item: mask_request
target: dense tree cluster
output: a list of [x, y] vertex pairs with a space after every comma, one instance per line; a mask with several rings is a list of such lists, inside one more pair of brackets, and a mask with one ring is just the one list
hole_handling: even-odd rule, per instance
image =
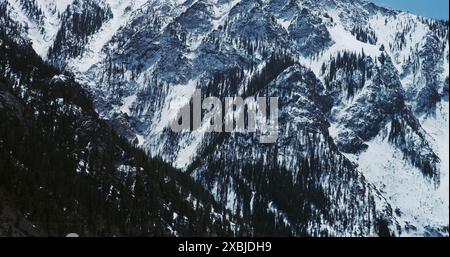
[[351, 34], [355, 36], [357, 40], [361, 41], [362, 42], [374, 45], [376, 45], [376, 44], [378, 40], [376, 35], [374, 31], [369, 27], [370, 28], [365, 28], [360, 26], [356, 26], [358, 27], [354, 27], [351, 31]]
[[[365, 85], [366, 81], [372, 77], [372, 70], [367, 67], [366, 59], [366, 55], [362, 52], [358, 54], [351, 52], [346, 51], [342, 52], [339, 52], [336, 57], [331, 57], [329, 64], [324, 63], [321, 70], [322, 74], [325, 74], [325, 85], [328, 90], [333, 90], [333, 87], [337, 86], [344, 87], [343, 90], [347, 90], [346, 91], [347, 98], [351, 97], [359, 90]], [[344, 79], [347, 83], [341, 84], [343, 83], [336, 84], [335, 82], [338, 78], [338, 71], [342, 71], [342, 74], [349, 79]], [[351, 79], [354, 75], [356, 71], [361, 75], [359, 83], [356, 83]]]
[[84, 47], [88, 40], [88, 38], [99, 30], [105, 22], [112, 18], [112, 12], [110, 8], [99, 5], [96, 1], [91, 0], [87, 1], [75, 0], [71, 6], [66, 9], [61, 18], [62, 22], [59, 30], [54, 41], [53, 45], [49, 50], [48, 57], [56, 64], [60, 66], [61, 65], [60, 61], [61, 57], [76, 57], [82, 54], [84, 50]]
[[296, 62], [287, 52], [280, 51], [272, 54], [272, 55], [263, 68], [254, 75], [252, 77], [249, 81], [245, 88], [245, 95], [250, 96], [255, 94], [259, 91], [265, 87], [271, 82], [277, 78], [281, 73], [289, 67], [295, 64]]
[[[41, 233], [47, 235], [62, 236], [70, 232], [76, 232], [83, 235], [198, 235], [232, 235], [239, 230], [239, 220], [233, 228], [225, 217], [226, 212], [203, 188], [186, 175], [159, 160], [147, 157], [146, 153], [130, 144], [115, 133], [109, 124], [99, 119], [92, 106], [91, 101], [82, 88], [69, 77], [55, 77], [59, 71], [43, 63], [28, 44], [22, 45], [10, 39], [4, 29], [0, 27], [0, 75], [0, 192], [9, 203], [13, 203], [23, 215], [22, 219], [32, 222]], [[21, 226], [19, 222], [8, 226]]]
[[268, 58], [267, 62], [261, 70], [255, 70], [251, 66], [249, 71], [253, 73], [250, 79], [244, 81], [245, 75], [245, 70], [242, 68], [235, 68], [226, 73], [221, 72], [219, 73], [215, 73], [212, 77], [204, 91], [209, 96], [214, 96], [237, 95], [240, 86], [244, 85], [243, 97], [253, 96], [262, 89], [266, 87], [269, 83], [275, 79], [285, 70], [297, 62], [285, 51], [276, 51]]
[[436, 182], [436, 185], [439, 181], [438, 171], [434, 164], [439, 158], [434, 153], [429, 156], [424, 152], [420, 152], [412, 142], [411, 144], [411, 135], [410, 130], [411, 128], [419, 132], [415, 132], [420, 134], [420, 124], [409, 117], [408, 118], [408, 114], [401, 114], [393, 117], [388, 137], [389, 142], [395, 145], [403, 152], [405, 159], [407, 159], [415, 166], [421, 170], [424, 175], [430, 178]]
[[421, 17], [421, 21], [428, 26], [430, 30], [434, 32], [435, 35], [441, 38], [448, 38], [449, 22], [448, 20], [437, 20]]
[[[310, 150], [308, 156], [299, 157], [295, 172], [278, 165], [278, 147], [274, 145], [267, 146], [264, 151], [267, 161], [233, 158], [235, 153], [231, 149], [236, 150], [239, 146], [232, 144], [231, 148], [227, 148], [226, 137], [221, 134], [216, 134], [212, 139], [213, 144], [206, 144], [201, 156], [192, 164], [188, 172], [193, 172], [196, 168], [206, 165], [207, 169], [198, 179], [206, 187], [213, 187], [220, 202], [227, 203], [230, 190], [237, 193], [233, 207], [251, 226], [252, 234], [256, 236], [332, 236], [336, 232], [318, 224], [332, 224], [335, 229], [339, 227], [343, 231], [348, 230], [361, 232], [373, 229], [372, 233], [386, 232], [385, 237], [390, 235], [388, 224], [376, 215], [374, 195], [370, 194], [368, 186], [362, 183], [353, 188], [343, 184], [335, 183], [340, 180], [357, 182], [361, 177], [353, 168], [352, 164], [346, 159], [320, 148], [321, 140], [317, 135], [309, 135], [304, 140], [307, 144], [299, 147]], [[355, 207], [348, 210], [341, 208], [343, 203], [351, 203]], [[367, 212], [362, 216], [360, 211]]]

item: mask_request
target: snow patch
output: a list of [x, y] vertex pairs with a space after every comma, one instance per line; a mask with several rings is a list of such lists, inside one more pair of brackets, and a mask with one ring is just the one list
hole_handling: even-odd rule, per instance
[[311, 59], [309, 56], [308, 58], [302, 57], [299, 58], [300, 63], [309, 68], [316, 74], [321, 74], [322, 64], [329, 61], [330, 56], [335, 56], [338, 52], [347, 51], [358, 53], [364, 52], [369, 57], [376, 58], [381, 54], [380, 49], [380, 45], [373, 45], [362, 42], [358, 40], [348, 31], [340, 24], [335, 25], [328, 28], [331, 38], [335, 43], [329, 48], [324, 51], [317, 58]]
[[[400, 213], [397, 218], [401, 223], [403, 227], [403, 236], [422, 236], [427, 232], [426, 228], [441, 228], [449, 225], [448, 184], [448, 165], [447, 170], [446, 181], [437, 189], [432, 181], [423, 176], [421, 171], [402, 158], [402, 153], [388, 142], [385, 136], [381, 135], [368, 143], [368, 150], [355, 158], [359, 164], [359, 168], [371, 184], [375, 185], [386, 198], [395, 210], [399, 209]], [[412, 225], [417, 229], [405, 229]]]
[[134, 102], [136, 101], [137, 97], [136, 95], [132, 95], [127, 97], [125, 97], [123, 105], [119, 108], [120, 112], [125, 113], [129, 116], [131, 116], [131, 108]]

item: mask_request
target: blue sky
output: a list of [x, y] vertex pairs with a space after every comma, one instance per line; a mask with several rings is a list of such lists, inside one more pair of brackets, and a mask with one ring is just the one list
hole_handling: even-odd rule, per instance
[[371, 0], [378, 4], [400, 10], [409, 11], [409, 12], [423, 16], [435, 18], [449, 20], [449, 0]]

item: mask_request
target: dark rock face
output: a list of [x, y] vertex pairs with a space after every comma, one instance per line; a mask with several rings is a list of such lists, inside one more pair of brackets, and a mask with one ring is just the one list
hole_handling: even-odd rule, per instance
[[322, 51], [333, 44], [333, 42], [327, 29], [323, 22], [322, 18], [317, 16], [309, 15], [309, 11], [307, 9], [303, 9], [300, 14], [296, 19], [294, 19], [289, 27], [289, 33], [293, 40], [297, 43], [298, 47], [298, 51], [302, 53], [306, 56], [311, 56], [317, 53]]

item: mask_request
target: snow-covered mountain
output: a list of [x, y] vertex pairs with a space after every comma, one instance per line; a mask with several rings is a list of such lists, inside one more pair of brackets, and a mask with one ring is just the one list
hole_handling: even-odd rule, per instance
[[[449, 114], [448, 110], [449, 58], [448, 23], [384, 8], [363, 0], [105, 0], [1, 0], [6, 3], [11, 16], [24, 26], [24, 35], [30, 39], [36, 52], [49, 63], [73, 73], [75, 78], [94, 98], [96, 109], [102, 118], [110, 120], [118, 132], [144, 149], [151, 155], [160, 157], [191, 176], [233, 213], [249, 221], [258, 234], [322, 235], [448, 235], [449, 221], [449, 166], [448, 162]], [[279, 139], [275, 145], [259, 144], [258, 136], [243, 133], [219, 134], [206, 133], [205, 128], [189, 133], [177, 134], [170, 132], [169, 125], [194, 92], [195, 88], [201, 88], [205, 96], [276, 96], [280, 98]]]
[[0, 4], [0, 100], [0, 236], [64, 236], [74, 231], [83, 236], [216, 236], [251, 235], [244, 221], [227, 210], [189, 176], [178, 171], [158, 158], [149, 158], [145, 152], [118, 135], [109, 123], [100, 119], [87, 92], [77, 83], [57, 69], [43, 62], [33, 49], [30, 41], [21, 36], [25, 27], [16, 24], [6, 11], [4, 3]]

